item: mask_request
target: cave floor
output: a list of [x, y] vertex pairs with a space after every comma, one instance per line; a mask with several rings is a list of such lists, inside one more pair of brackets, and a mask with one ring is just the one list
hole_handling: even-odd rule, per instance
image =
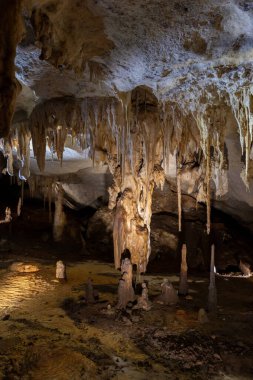
[[[0, 379], [42, 379], [46, 380], [105, 379], [253, 379], [253, 309], [252, 292], [253, 278], [217, 278], [218, 300], [218, 314], [216, 319], [204, 324], [198, 323], [198, 309], [206, 306], [208, 283], [208, 276], [190, 276], [190, 298], [181, 298], [178, 305], [174, 307], [165, 306], [154, 303], [150, 311], [129, 310], [129, 313], [116, 312], [113, 306], [116, 301], [119, 272], [115, 271], [112, 264], [95, 261], [77, 262], [68, 262], [67, 269], [68, 283], [60, 284], [55, 279], [55, 261], [29, 257], [22, 260], [17, 255], [7, 255], [1, 259], [0, 280]], [[163, 277], [168, 277], [177, 288], [179, 277], [170, 273], [168, 276], [156, 274], [142, 276], [149, 284], [150, 300], [158, 293]], [[99, 292], [99, 301], [88, 306], [84, 301], [85, 284], [89, 276], [93, 279], [94, 286]], [[17, 272], [11, 263], [21, 261], [31, 267], [25, 267], [27, 271], [39, 268], [37, 272]], [[112, 305], [111, 309], [106, 308], [108, 304]]]

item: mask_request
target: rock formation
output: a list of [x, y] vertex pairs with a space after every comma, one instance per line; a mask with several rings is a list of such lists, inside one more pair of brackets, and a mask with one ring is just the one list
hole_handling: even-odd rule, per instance
[[148, 290], [147, 286], [145, 282], [143, 282], [142, 285], [142, 292], [141, 296], [139, 296], [137, 300], [137, 304], [134, 307], [134, 309], [142, 309], [146, 311], [149, 311], [151, 308], [151, 303], [149, 300], [148, 294]]
[[2, 220], [0, 220], [0, 224], [5, 223], [10, 223], [12, 219], [11, 213], [11, 209], [8, 207], [6, 207], [5, 212], [5, 218]]
[[15, 79], [15, 57], [17, 45], [21, 39], [23, 32], [21, 13], [21, 8], [22, 0], [13, 1], [1, 0], [0, 5], [1, 10], [0, 21], [0, 77], [0, 137], [7, 137], [11, 126], [12, 117], [15, 110], [15, 106], [16, 98], [21, 89], [19, 82]]
[[187, 263], [186, 254], [187, 256], [187, 249], [186, 244], [183, 244], [182, 248], [181, 257], [181, 265], [180, 276], [180, 280], [178, 294], [181, 295], [187, 295], [188, 293], [187, 271], [188, 270]]
[[66, 222], [66, 217], [63, 208], [63, 190], [61, 184], [56, 185], [55, 207], [54, 220], [53, 228], [53, 232], [54, 240], [59, 242], [62, 238]]
[[214, 243], [211, 248], [211, 252], [210, 271], [210, 279], [208, 297], [208, 312], [212, 314], [215, 314], [217, 310], [217, 294], [215, 282], [215, 272], [216, 274], [215, 265], [215, 248]]
[[132, 283], [132, 266], [131, 262], [129, 258], [126, 258], [122, 260], [121, 267], [121, 271], [122, 275], [119, 281], [118, 290], [118, 302], [116, 308], [118, 309], [122, 309], [126, 308], [127, 304], [134, 301], [135, 297], [134, 291]]
[[87, 303], [94, 303], [95, 301], [94, 292], [93, 283], [91, 278], [88, 278], [85, 288], [85, 296]]
[[56, 267], [56, 279], [60, 281], [61, 282], [65, 282], [67, 280], [66, 271], [66, 267], [64, 263], [62, 262], [64, 261], [59, 260], [58, 262], [57, 260]]
[[173, 305], [178, 303], [178, 298], [177, 293], [173, 286], [168, 280], [169, 279], [164, 279], [161, 285], [161, 295], [160, 295], [156, 298], [156, 302], [166, 305]]
[[[165, 180], [177, 195], [178, 230], [183, 233], [184, 205], [183, 196], [187, 194], [206, 206], [206, 233], [210, 234], [212, 227], [212, 206], [241, 217], [244, 223], [252, 222], [252, 198], [247, 190], [252, 188], [252, 141], [253, 137], [252, 78], [252, 8], [248, 2], [232, 0], [223, 5], [216, 0], [208, 1], [193, 0], [189, 6], [175, 0], [168, 2], [164, 0], [134, 3], [129, 0], [122, 2], [111, 0], [85, 2], [64, 0], [59, 3], [55, 0], [26, 0], [13, 2], [2, 0], [0, 4], [5, 11], [1, 13], [0, 48], [2, 66], [0, 68], [0, 139], [0, 149], [6, 159], [5, 173], [28, 182], [31, 193], [44, 196], [48, 203], [50, 220], [53, 183], [60, 182], [59, 175], [66, 174], [65, 191], [73, 203], [79, 185], [70, 181], [72, 174], [88, 168], [97, 174], [97, 168], [108, 168], [113, 178], [113, 183], [109, 185], [109, 207], [114, 215], [113, 232], [115, 268], [120, 268], [122, 252], [127, 248], [131, 253], [131, 261], [140, 273], [145, 272], [151, 254], [150, 237], [153, 192], [155, 187], [163, 187]], [[56, 201], [55, 232], [56, 240], [60, 238], [63, 222], [60, 202]], [[19, 86], [16, 77], [22, 84], [22, 91], [15, 101]], [[74, 157], [82, 160], [83, 167]], [[11, 125], [14, 107], [16, 111]]]
[[247, 276], [248, 277], [252, 275], [252, 272], [250, 268], [250, 265], [246, 263], [241, 260], [240, 259], [239, 267], [244, 276]]

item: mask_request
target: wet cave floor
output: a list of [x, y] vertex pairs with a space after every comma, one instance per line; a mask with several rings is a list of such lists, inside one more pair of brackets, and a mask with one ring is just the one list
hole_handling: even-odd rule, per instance
[[[206, 307], [209, 281], [208, 274], [198, 275], [189, 275], [190, 297], [180, 298], [179, 305], [171, 307], [154, 303], [149, 312], [129, 309], [124, 313], [116, 311], [114, 307], [117, 297], [117, 286], [120, 275], [114, 268], [112, 263], [95, 260], [79, 253], [63, 251], [58, 247], [52, 247], [49, 242], [35, 245], [36, 231], [29, 238], [21, 239], [19, 245], [15, 239], [10, 252], [1, 251], [0, 270], [0, 379], [76, 380], [81, 379], [203, 379], [253, 379], [253, 301], [252, 296], [253, 278], [217, 277], [218, 307], [217, 317], [204, 324], [198, 323], [198, 310]], [[166, 277], [178, 288], [179, 279], [178, 274], [166, 273], [152, 275], [152, 272], [141, 277], [148, 282], [150, 301], [159, 293], [162, 280]], [[55, 262], [62, 254], [67, 265], [68, 283], [60, 284], [55, 279]], [[89, 276], [93, 279], [94, 287], [99, 293], [99, 300], [94, 304], [87, 305], [84, 298], [86, 282]], [[23, 262], [24, 271], [19, 272], [13, 263]], [[51, 256], [55, 249], [55, 257]]]

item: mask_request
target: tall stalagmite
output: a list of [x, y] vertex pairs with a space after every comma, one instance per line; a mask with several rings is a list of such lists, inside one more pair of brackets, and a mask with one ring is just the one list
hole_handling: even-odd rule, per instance
[[182, 248], [181, 259], [181, 265], [180, 278], [179, 289], [178, 293], [181, 295], [186, 295], [188, 294], [188, 290], [187, 273], [188, 268], [187, 265], [187, 261], [186, 257], [187, 253], [187, 249], [186, 244], [183, 244]]
[[214, 243], [211, 248], [211, 252], [210, 271], [210, 280], [208, 298], [208, 310], [211, 314], [215, 314], [217, 309], [217, 294], [215, 282], [215, 248]]
[[57, 184], [56, 188], [55, 205], [55, 212], [54, 217], [53, 232], [54, 240], [59, 242], [62, 238], [64, 229], [66, 222], [66, 217], [63, 208], [63, 198], [64, 194], [63, 189], [61, 184]]

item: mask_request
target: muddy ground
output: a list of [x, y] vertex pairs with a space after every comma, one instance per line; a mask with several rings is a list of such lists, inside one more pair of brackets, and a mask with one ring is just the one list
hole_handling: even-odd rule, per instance
[[[204, 324], [198, 322], [198, 310], [206, 307], [208, 290], [208, 273], [189, 273], [190, 297], [180, 299], [179, 304], [173, 307], [165, 306], [153, 302], [152, 309], [147, 312], [134, 309], [130, 307], [124, 312], [116, 311], [117, 285], [121, 274], [113, 268], [113, 264], [103, 260], [95, 261], [77, 244], [56, 245], [51, 242], [47, 218], [41, 210], [25, 212], [19, 222], [13, 223], [12, 238], [3, 242], [0, 252], [0, 379], [76, 380], [81, 379], [172, 379], [200, 379], [253, 379], [253, 301], [252, 296], [253, 278], [231, 277], [217, 277], [218, 305], [217, 317]], [[152, 274], [152, 267], [149, 274], [142, 277], [148, 284], [151, 302], [159, 294], [161, 281], [166, 277], [178, 288], [179, 280], [178, 273], [172, 273], [164, 269], [162, 273]], [[99, 299], [94, 305], [85, 303], [85, 285], [88, 277], [92, 277], [95, 288], [99, 291]], [[67, 264], [68, 283], [60, 284], [55, 279], [55, 263], [61, 257]], [[23, 262], [26, 266], [26, 273], [17, 271], [16, 262]], [[2, 236], [7, 236], [10, 231], [2, 230]]]
[[[41, 260], [29, 260], [29, 264], [38, 267], [39, 271], [28, 273], [14, 272], [9, 269], [12, 260], [2, 261], [0, 276], [1, 297], [0, 302], [0, 379], [46, 379], [50, 380], [77, 379], [253, 379], [253, 350], [252, 335], [253, 329], [252, 278], [218, 278], [217, 282], [219, 305], [217, 318], [205, 324], [198, 323], [198, 309], [206, 305], [208, 282], [207, 276], [190, 278], [190, 299], [182, 298], [176, 307], [164, 306], [154, 303], [152, 309], [147, 312], [129, 309], [124, 313], [114, 310], [119, 275], [110, 264], [92, 261], [67, 263], [68, 282], [64, 284], [57, 283], [54, 278], [55, 270], [54, 263], [46, 263]], [[100, 298], [95, 304], [87, 305], [85, 301], [85, 283], [88, 277], [92, 277], [95, 287], [99, 292]], [[149, 285], [151, 301], [158, 292], [163, 276], [144, 276]], [[178, 287], [178, 276], [168, 275], [169, 279]]]

